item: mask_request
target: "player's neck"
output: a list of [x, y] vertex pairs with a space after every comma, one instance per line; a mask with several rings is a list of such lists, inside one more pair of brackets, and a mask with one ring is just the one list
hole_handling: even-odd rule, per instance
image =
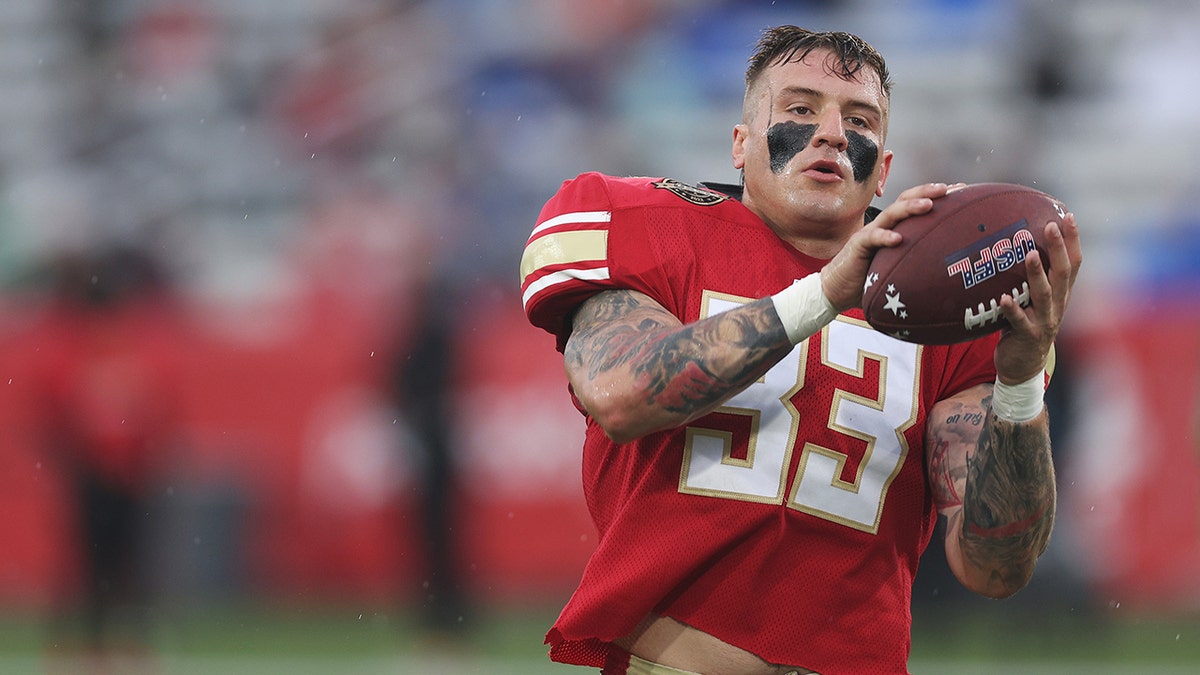
[[805, 255], [815, 258], [828, 260], [835, 256], [855, 232], [863, 226], [863, 216], [861, 212], [846, 214], [839, 208], [831, 208], [827, 205], [810, 204], [798, 209], [770, 209], [757, 202], [748, 194], [741, 202], [770, 228], [780, 238]]
[[860, 228], [861, 224], [838, 225], [840, 224], [807, 222], [802, 226], [783, 227], [767, 221], [768, 227], [781, 239], [803, 254], [814, 258], [826, 260], [833, 258], [847, 242], [854, 231]]

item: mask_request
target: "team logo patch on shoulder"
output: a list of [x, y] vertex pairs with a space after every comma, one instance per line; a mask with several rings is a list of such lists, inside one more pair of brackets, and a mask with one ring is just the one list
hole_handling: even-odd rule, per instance
[[668, 190], [683, 199], [691, 203], [702, 206], [711, 206], [730, 199], [727, 195], [705, 188], [687, 184], [674, 179], [665, 178], [652, 184], [655, 188]]

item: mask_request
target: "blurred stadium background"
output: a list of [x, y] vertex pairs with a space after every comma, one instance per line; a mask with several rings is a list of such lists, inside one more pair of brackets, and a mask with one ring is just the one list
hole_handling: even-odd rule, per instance
[[[914, 673], [1185, 673], [1200, 667], [1200, 175], [1194, 162], [1200, 147], [1200, 5], [1186, 0], [424, 0], [2, 0], [0, 25], [0, 672], [343, 673], [573, 673], [545, 662], [541, 636], [573, 586], [594, 539], [577, 480], [581, 422], [569, 403], [550, 339], [524, 324], [517, 289], [517, 260], [539, 208], [562, 180], [585, 170], [735, 182], [727, 156], [748, 52], [762, 27], [782, 23], [859, 32], [883, 51], [896, 77], [890, 145], [898, 154], [886, 201], [914, 182], [1006, 180], [1030, 184], [1062, 197], [1079, 216], [1088, 256], [1059, 349], [1060, 368], [1051, 388], [1061, 500], [1057, 533], [1031, 587], [1002, 604], [964, 597], [931, 547], [915, 592]], [[89, 568], [111, 583], [90, 584]]]

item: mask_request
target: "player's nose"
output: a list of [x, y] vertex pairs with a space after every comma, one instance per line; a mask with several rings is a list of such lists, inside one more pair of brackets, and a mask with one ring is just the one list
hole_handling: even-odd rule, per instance
[[815, 146], [829, 145], [841, 151], [848, 147], [848, 140], [846, 136], [841, 111], [835, 108], [831, 108], [822, 112], [818, 122], [817, 130], [812, 140]]

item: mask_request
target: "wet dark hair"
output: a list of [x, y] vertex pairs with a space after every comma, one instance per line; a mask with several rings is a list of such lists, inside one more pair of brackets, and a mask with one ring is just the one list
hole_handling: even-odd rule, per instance
[[885, 61], [880, 53], [862, 38], [846, 32], [817, 32], [791, 25], [772, 27], [764, 31], [750, 59], [746, 74], [747, 87], [751, 86], [763, 71], [773, 65], [801, 60], [815, 50], [828, 50], [834, 57], [825, 63], [830, 73], [847, 80], [855, 78], [864, 66], [873, 70], [878, 74], [884, 97], [890, 97], [892, 82]]

